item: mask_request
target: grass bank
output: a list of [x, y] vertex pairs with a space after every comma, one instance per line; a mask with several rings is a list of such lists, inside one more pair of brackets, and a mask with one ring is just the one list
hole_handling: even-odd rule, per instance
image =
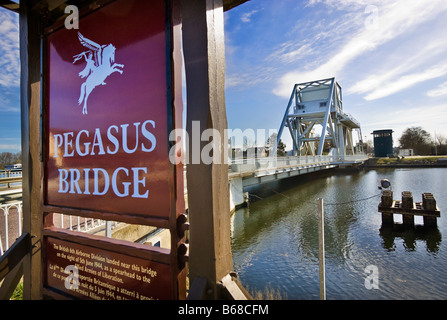
[[373, 158], [369, 159], [365, 165], [367, 167], [447, 167], [447, 156], [412, 156], [414, 157], [392, 158]]

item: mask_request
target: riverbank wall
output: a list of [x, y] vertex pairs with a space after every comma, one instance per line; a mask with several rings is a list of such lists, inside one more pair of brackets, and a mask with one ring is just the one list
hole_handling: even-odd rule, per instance
[[442, 167], [447, 168], [447, 156], [429, 156], [425, 157], [417, 156], [416, 157], [394, 158], [370, 158], [365, 162], [364, 167], [367, 168], [429, 168]]

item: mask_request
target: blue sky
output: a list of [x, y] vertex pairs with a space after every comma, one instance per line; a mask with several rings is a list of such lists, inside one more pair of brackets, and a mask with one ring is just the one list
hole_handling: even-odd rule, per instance
[[[226, 69], [226, 102], [229, 128], [252, 129], [278, 129], [294, 84], [335, 76], [343, 89], [343, 103], [344, 111], [351, 114], [361, 123], [363, 136], [371, 140], [371, 131], [381, 129], [393, 129], [395, 145], [402, 132], [409, 126], [421, 126], [432, 135], [437, 134], [447, 138], [447, 0], [370, 1], [366, 0], [252, 0], [225, 13]], [[19, 53], [18, 42], [18, 18], [16, 14], [0, 8], [0, 151], [18, 152], [20, 148]], [[283, 139], [290, 148], [290, 138], [284, 135]]]
[[20, 71], [19, 45], [18, 22], [18, 15], [1, 8], [0, 9], [0, 101], [0, 152], [6, 151], [15, 153], [20, 151], [21, 136], [20, 119], [20, 98], [19, 93]]
[[[343, 89], [343, 109], [361, 122], [363, 138], [372, 139], [371, 131], [381, 129], [393, 129], [395, 146], [404, 130], [411, 126], [421, 126], [431, 134], [447, 136], [447, 0], [366, 1], [358, 0], [282, 0], [278, 1], [262, 0], [253, 0], [225, 13], [226, 63], [226, 102], [229, 128], [261, 128], [278, 130], [294, 84], [331, 77], [335, 77]], [[290, 149], [291, 142], [286, 129], [283, 139]]]

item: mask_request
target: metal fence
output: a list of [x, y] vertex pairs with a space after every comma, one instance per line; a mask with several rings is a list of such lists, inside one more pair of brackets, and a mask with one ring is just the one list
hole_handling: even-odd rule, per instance
[[[21, 236], [22, 232], [22, 223], [23, 219], [22, 208], [22, 201], [17, 201], [3, 204], [0, 204], [0, 212], [3, 216], [1, 228], [0, 241], [0, 257], [13, 243], [12, 239], [15, 239]], [[95, 234], [103, 232], [105, 236], [110, 238], [112, 235], [112, 231], [120, 222], [108, 221], [97, 219], [66, 215], [55, 213], [53, 219], [54, 225], [57, 227], [79, 232]]]
[[22, 173], [22, 169], [13, 169], [9, 170], [0, 170], [0, 232], [0, 256], [12, 245], [11, 240], [20, 237], [22, 233], [22, 211], [21, 188], [22, 180], [21, 182]]
[[106, 237], [111, 237], [111, 232], [113, 228], [117, 226], [118, 222], [113, 221], [109, 221], [98, 219], [67, 215], [55, 213], [53, 219], [53, 223], [58, 227], [68, 229], [74, 231], [89, 233], [96, 233], [104, 230]]
[[323, 164], [338, 164], [358, 162], [368, 159], [367, 155], [349, 155], [343, 156], [321, 155], [317, 155], [315, 156], [304, 156], [296, 157], [298, 156], [276, 157], [266, 157], [242, 159], [233, 159], [229, 165], [230, 169], [232, 173], [240, 173], [266, 171], [274, 171], [278, 169], [290, 167]]
[[[112, 231], [120, 222], [108, 221], [97, 219], [66, 215], [55, 213], [53, 219], [55, 226], [65, 229], [86, 233], [95, 233], [104, 232], [105, 236], [110, 238], [112, 235]], [[20, 237], [22, 233], [22, 223], [23, 219], [22, 208], [22, 201], [18, 201], [12, 203], [0, 204], [0, 211], [3, 215], [3, 219], [2, 234], [0, 234], [0, 256], [12, 245], [11, 237], [16, 238]], [[15, 218], [11, 219], [13, 210], [17, 210], [14, 212]]]
[[[3, 227], [4, 235], [0, 235], [0, 255], [3, 255], [4, 251], [5, 251], [10, 247], [10, 243], [9, 239], [10, 231], [17, 235], [17, 239], [22, 233], [22, 201], [19, 201], [0, 205], [0, 210], [3, 214], [4, 219], [3, 221], [4, 225]], [[9, 216], [12, 208], [17, 210], [17, 216], [16, 225], [17, 227], [12, 230], [10, 229]], [[3, 244], [2, 238], [4, 238], [5, 243]]]

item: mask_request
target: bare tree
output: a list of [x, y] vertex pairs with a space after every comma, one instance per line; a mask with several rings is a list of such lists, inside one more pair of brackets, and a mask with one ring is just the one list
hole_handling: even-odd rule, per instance
[[431, 137], [429, 133], [420, 127], [411, 127], [406, 129], [400, 138], [399, 141], [401, 148], [406, 149], [413, 149], [415, 154], [422, 155], [426, 155], [430, 153], [431, 147]]
[[436, 154], [441, 155], [443, 155], [447, 153], [447, 139], [444, 135], [435, 133], [435, 137], [434, 141]]
[[3, 169], [5, 165], [7, 165], [19, 163], [21, 162], [21, 152], [16, 153], [16, 154], [9, 152], [4, 152], [0, 153], [0, 168]]
[[[273, 149], [277, 139], [277, 133], [272, 133], [268, 139], [267, 139], [265, 147], [268, 151], [269, 155]], [[286, 154], [285, 147], [286, 149], [286, 145], [282, 142], [281, 138], [278, 143], [277, 150], [277, 156], [283, 156]]]

